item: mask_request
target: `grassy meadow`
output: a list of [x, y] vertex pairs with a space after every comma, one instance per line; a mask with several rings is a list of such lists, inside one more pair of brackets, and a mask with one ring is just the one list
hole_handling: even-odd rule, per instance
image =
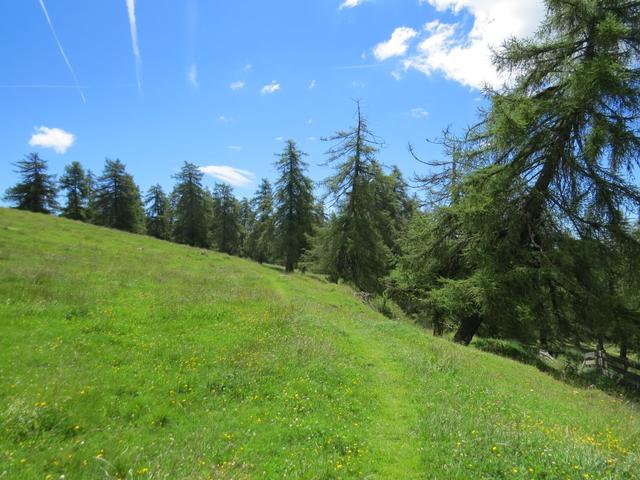
[[561, 383], [532, 367], [433, 337], [417, 326], [383, 317], [357, 299], [349, 288], [299, 274], [285, 275], [277, 268], [211, 252], [43, 215], [0, 209], [0, 479], [247, 479], [251, 478], [356, 479], [605, 479], [640, 478], [640, 412], [638, 405], [593, 389], [578, 389]]

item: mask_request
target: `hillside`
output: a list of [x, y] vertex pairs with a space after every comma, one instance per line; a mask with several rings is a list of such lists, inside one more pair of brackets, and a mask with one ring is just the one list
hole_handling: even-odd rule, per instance
[[298, 274], [285, 275], [278, 269], [223, 255], [42, 215], [0, 209], [0, 478], [74, 479], [119, 478], [149, 479], [252, 478], [571, 478], [635, 478], [640, 468], [640, 413], [637, 406], [595, 390], [579, 390], [560, 383], [531, 367], [434, 338], [418, 327], [384, 318], [356, 299], [348, 288]]

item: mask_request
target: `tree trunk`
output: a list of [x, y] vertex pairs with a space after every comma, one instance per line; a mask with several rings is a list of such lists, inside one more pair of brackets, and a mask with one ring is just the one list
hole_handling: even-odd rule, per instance
[[288, 260], [287, 259], [285, 266], [285, 272], [288, 273], [292, 273], [294, 270], [294, 266], [292, 261]]
[[482, 317], [477, 313], [463, 319], [460, 326], [456, 332], [454, 338], [454, 342], [464, 345], [469, 345], [474, 336], [477, 332], [482, 322]]
[[549, 349], [549, 340], [548, 329], [547, 325], [543, 325], [540, 329], [539, 336], [539, 340], [541, 349], [548, 351]]
[[444, 323], [442, 317], [442, 315], [440, 311], [435, 311], [432, 318], [433, 334], [435, 336], [442, 336], [444, 333]]
[[620, 359], [624, 361], [624, 370], [626, 371], [628, 370], [628, 366], [627, 361], [628, 360], [627, 353], [627, 345], [625, 341], [622, 341], [620, 345]]

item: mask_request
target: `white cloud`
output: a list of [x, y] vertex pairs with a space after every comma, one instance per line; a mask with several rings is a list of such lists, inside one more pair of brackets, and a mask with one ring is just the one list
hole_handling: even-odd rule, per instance
[[245, 82], [241, 80], [240, 81], [232, 82], [230, 85], [230, 89], [234, 91], [242, 89], [245, 87]]
[[364, 0], [344, 0], [342, 4], [339, 6], [339, 10], [342, 10], [346, 8], [353, 8], [358, 6], [364, 2]]
[[308, 88], [310, 89], [314, 89], [316, 87], [317, 83], [315, 79], [310, 81], [309, 86]]
[[312, 136], [309, 136], [308, 139], [310, 141], [316, 141], [316, 137]]
[[280, 136], [277, 137], [276, 136], [274, 140], [277, 142], [281, 142], [284, 141], [284, 137]]
[[392, 57], [404, 55], [407, 51], [409, 41], [418, 35], [418, 32], [411, 28], [402, 26], [404, 27], [399, 27], [394, 30], [389, 40], [379, 43], [374, 49], [374, 55], [378, 60], [382, 61]]
[[242, 150], [242, 146], [236, 145], [228, 145], [227, 148], [231, 150], [237, 151], [241, 151]]
[[197, 66], [194, 64], [192, 64], [189, 69], [187, 73], [187, 79], [190, 84], [195, 87], [199, 87]]
[[32, 136], [29, 142], [29, 145], [53, 149], [56, 153], [63, 154], [75, 143], [75, 135], [58, 128], [51, 128], [44, 126], [39, 127], [35, 127], [36, 132]]
[[133, 51], [136, 63], [136, 71], [137, 83], [139, 92], [141, 91], [142, 87], [141, 75], [142, 63], [138, 40], [137, 23], [135, 12], [135, 0], [126, 0], [126, 4], [127, 8], [130, 30]]
[[502, 75], [498, 74], [491, 62], [492, 48], [498, 48], [507, 39], [514, 36], [521, 37], [533, 34], [544, 17], [545, 7], [543, 0], [424, 0], [420, 3], [428, 3], [440, 11], [452, 11], [455, 15], [466, 9], [473, 17], [473, 25], [469, 31], [465, 31], [460, 23], [445, 23], [435, 20], [425, 25], [421, 37], [420, 43], [403, 63], [405, 70], [415, 69], [427, 75], [437, 72], [443, 73], [445, 77], [466, 86], [478, 89], [487, 84], [496, 88], [508, 79]]
[[247, 186], [253, 183], [255, 176], [252, 172], [223, 165], [212, 165], [200, 167], [200, 171], [207, 175], [211, 176], [217, 179], [230, 184], [231, 186], [242, 187]]
[[424, 108], [420, 107], [416, 107], [416, 108], [411, 109], [410, 113], [412, 117], [419, 119], [428, 117], [428, 113]]
[[313, 122], [313, 118], [309, 118], [307, 121], [307, 124], [311, 125]]
[[250, 64], [246, 64], [243, 68], [244, 71], [248, 71], [252, 70], [252, 65]]
[[263, 94], [272, 94], [280, 90], [281, 88], [280, 84], [278, 83], [275, 80], [268, 84], [262, 87], [261, 92]]

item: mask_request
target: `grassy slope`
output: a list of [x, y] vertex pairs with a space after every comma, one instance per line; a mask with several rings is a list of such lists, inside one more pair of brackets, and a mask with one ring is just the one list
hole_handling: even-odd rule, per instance
[[640, 469], [640, 413], [637, 407], [594, 390], [574, 390], [525, 365], [435, 339], [414, 326], [387, 320], [356, 300], [347, 288], [226, 256], [45, 216], [0, 209], [0, 478], [151, 478], [155, 479], [208, 478], [632, 478]]

